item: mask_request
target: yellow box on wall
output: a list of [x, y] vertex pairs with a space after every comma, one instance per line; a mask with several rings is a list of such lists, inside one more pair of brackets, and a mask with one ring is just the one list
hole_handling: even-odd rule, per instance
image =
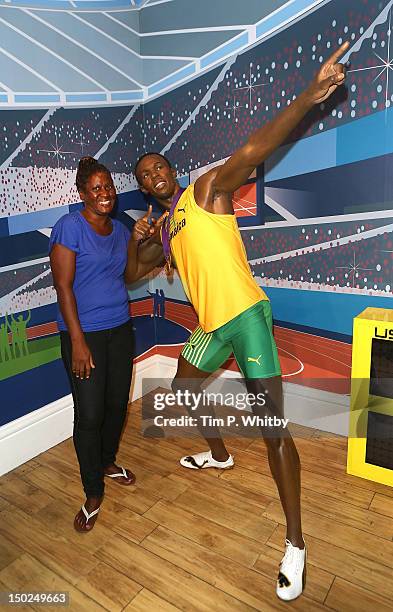
[[393, 309], [368, 308], [354, 319], [352, 358], [350, 419], [347, 465], [347, 473], [388, 485], [393, 487]]

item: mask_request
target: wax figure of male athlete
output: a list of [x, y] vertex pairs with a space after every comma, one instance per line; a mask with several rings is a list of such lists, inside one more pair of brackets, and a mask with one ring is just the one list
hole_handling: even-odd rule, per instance
[[[183, 348], [174, 382], [181, 388], [181, 381], [195, 381], [192, 392], [233, 353], [244, 376], [248, 392], [255, 396], [259, 393], [265, 394], [266, 404], [263, 408], [263, 415], [283, 417], [283, 401], [281, 372], [272, 330], [272, 316], [268, 298], [252, 277], [232, 206], [232, 193], [245, 183], [252, 172], [283, 142], [311, 108], [327, 99], [345, 80], [345, 68], [336, 62], [349, 46], [346, 42], [325, 63], [307, 89], [271, 121], [252, 134], [244, 146], [239, 149], [221, 166], [208, 171], [180, 195], [175, 171], [168, 160], [160, 154], [148, 153], [139, 159], [135, 168], [135, 175], [143, 192], [154, 197], [166, 211], [171, 210], [166, 220], [163, 216], [153, 227], [149, 223], [152, 208], [135, 226], [141, 238], [152, 237], [138, 247], [135, 241], [130, 243], [130, 259], [135, 261], [134, 279], [138, 278], [163, 262], [161, 246], [157, 244], [158, 228], [163, 222], [162, 241], [167, 260], [174, 259], [185, 291], [199, 318], [199, 325]], [[304, 588], [306, 552], [301, 527], [300, 498], [300, 460], [294, 443], [288, 431], [274, 432], [265, 427], [262, 431], [267, 448], [270, 468], [277, 485], [287, 524], [286, 552], [280, 566], [276, 592], [281, 599], [290, 600], [299, 596]], [[230, 468], [234, 463], [218, 433], [207, 439], [210, 451], [182, 458], [181, 465], [195, 469], [211, 467]]]

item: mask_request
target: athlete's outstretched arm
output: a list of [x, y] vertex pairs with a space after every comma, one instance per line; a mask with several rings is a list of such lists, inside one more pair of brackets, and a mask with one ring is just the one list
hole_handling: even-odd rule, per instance
[[[306, 90], [299, 95], [290, 105], [272, 120], [252, 134], [245, 145], [236, 151], [215, 173], [212, 186], [214, 193], [232, 193], [244, 184], [255, 168], [268, 158], [274, 150], [280, 146], [314, 105], [325, 101], [345, 80], [345, 69], [343, 65], [337, 62], [347, 49], [350, 43], [346, 42], [327, 60]], [[204, 180], [202, 176], [199, 180]]]
[[167, 214], [166, 211], [157, 221], [151, 217], [152, 208], [151, 204], [146, 214], [136, 222], [128, 245], [128, 254], [127, 263], [125, 271], [125, 279], [127, 283], [131, 283], [141, 278], [158, 266], [162, 266], [165, 261], [160, 236], [160, 229]]

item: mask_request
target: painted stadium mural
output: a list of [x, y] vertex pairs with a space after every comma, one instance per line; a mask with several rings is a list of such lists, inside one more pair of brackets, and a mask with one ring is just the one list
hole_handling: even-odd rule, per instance
[[[344, 393], [348, 391], [352, 318], [368, 305], [390, 307], [393, 287], [393, 184], [391, 179], [393, 156], [393, 91], [391, 75], [391, 33], [392, 1], [354, 0], [331, 0], [278, 34], [237, 55], [228, 56], [223, 63], [153, 99], [130, 106], [100, 106], [89, 108], [52, 107], [28, 110], [14, 109], [0, 110], [0, 357], [2, 395], [19, 398], [20, 408], [9, 407], [0, 412], [0, 425], [69, 393], [68, 384], [59, 361], [60, 353], [55, 317], [55, 300], [47, 252], [51, 227], [63, 215], [80, 207], [74, 182], [77, 163], [81, 155], [93, 155], [111, 169], [118, 193], [116, 217], [130, 228], [147, 206], [131, 172], [137, 157], [147, 150], [161, 151], [174, 163], [183, 186], [194, 180], [205, 168], [223, 161], [258, 126], [267, 121], [294, 99], [332, 50], [348, 39], [352, 45], [343, 60], [349, 62], [346, 93], [316, 108], [293, 133], [290, 140], [234, 196], [234, 203], [252, 272], [272, 300], [281, 362], [286, 380]], [[162, 271], [130, 288], [129, 292], [136, 331], [138, 360], [158, 351], [175, 359], [197, 320], [186, 299], [177, 276], [169, 280]], [[38, 372], [42, 383], [33, 380]], [[230, 359], [227, 368], [235, 367]]]

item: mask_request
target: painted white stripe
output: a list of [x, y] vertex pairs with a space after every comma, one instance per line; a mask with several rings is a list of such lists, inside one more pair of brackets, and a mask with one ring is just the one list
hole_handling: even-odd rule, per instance
[[110, 40], [115, 44], [121, 47], [139, 59], [146, 59], [169, 60], [193, 60], [198, 59], [194, 56], [175, 56], [153, 55], [142, 55], [132, 49], [103, 30], [88, 21], [84, 19], [74, 12], [70, 13], [70, 15], [77, 19], [85, 25], [93, 29], [102, 35]]
[[86, 26], [89, 27], [108, 39], [115, 44], [121, 47], [136, 57], [141, 59], [141, 56], [135, 51], [103, 30], [99, 28], [79, 15], [74, 12], [70, 13], [70, 15], [82, 23]]
[[44, 125], [56, 111], [58, 107], [56, 107], [47, 111], [42, 118], [33, 129], [20, 144], [0, 166], [0, 170], [4, 169], [17, 157], [19, 153], [25, 149], [26, 145], [30, 143], [35, 134], [39, 133]]
[[133, 116], [140, 105], [135, 105], [127, 115], [115, 131], [101, 148], [94, 156], [97, 160], [101, 156], [116, 139], [119, 133], [123, 130], [124, 126], [128, 123]]
[[46, 276], [51, 272], [51, 267], [43, 272], [36, 276], [31, 279], [11, 292], [0, 298], [0, 312], [3, 312], [4, 305], [14, 298], [17, 294], [27, 288], [31, 285], [40, 280]]
[[238, 56], [234, 55], [224, 65], [222, 69], [211, 86], [207, 92], [196, 107], [188, 117], [186, 121], [182, 125], [161, 151], [161, 154], [163, 154], [170, 149], [173, 143], [178, 139], [182, 132], [186, 130], [189, 126], [195, 119], [199, 112], [201, 108], [205, 106], [210, 101], [211, 97], [216, 90], [221, 81], [225, 78], [225, 74], [236, 60]]
[[235, 198], [233, 198], [234, 203], [237, 205], [236, 212], [241, 211], [245, 211], [249, 213], [250, 215], [254, 213], [250, 212], [256, 210], [256, 204], [254, 204], [251, 202], [249, 202], [252, 205], [248, 207], [240, 203], [243, 201], [247, 202], [246, 200], [239, 200]]
[[[282, 375], [283, 378], [294, 376], [300, 374], [304, 369], [304, 365], [302, 361], [299, 358], [288, 351], [284, 349], [280, 346], [277, 351], [285, 353], [291, 357], [295, 360], [300, 364], [300, 368], [297, 371]], [[280, 342], [281, 344], [281, 339]]]
[[249, 26], [248, 25], [226, 26], [214, 26], [210, 27], [208, 26], [201, 28], [190, 28], [147, 32], [141, 33], [114, 17], [111, 10], [111, 12], [103, 12], [103, 14], [124, 28], [140, 37], [167, 36], [165, 35], [178, 34], [201, 33], [207, 32], [236, 31], [247, 30]]
[[9, 93], [12, 93], [12, 91], [7, 85], [0, 81], [0, 86]]
[[67, 60], [50, 49], [38, 41], [5, 20], [0, 17], [0, 21], [8, 27], [27, 39], [31, 42], [44, 50], [48, 54], [52, 55], [75, 71], [82, 75], [83, 77], [87, 79], [106, 92], [109, 90], [103, 85], [91, 77], [86, 73]]
[[275, 287], [300, 291], [317, 291], [329, 293], [351, 294], [355, 295], [372, 296], [385, 297], [393, 300], [393, 293], [381, 289], [375, 290], [370, 287], [364, 288], [357, 288], [337, 285], [330, 285], [326, 284], [322, 281], [318, 282], [302, 281], [294, 279], [290, 280], [255, 276], [254, 279], [260, 287]]
[[240, 36], [244, 31], [248, 31], [249, 25], [236, 25], [234, 26], [219, 26], [191, 28], [157, 31], [138, 33], [140, 37], [167, 36], [165, 35], [180, 34], [202, 33], [209, 32], [221, 32], [236, 31]]
[[[315, 0], [315, 2], [305, 7], [297, 13], [289, 17], [285, 20], [277, 24], [268, 31], [263, 33], [264, 34], [257, 39], [260, 42], [266, 40], [272, 36], [286, 29], [288, 26], [293, 25], [298, 21], [317, 10], [326, 4], [332, 1], [330, 0]], [[256, 24], [257, 26], [270, 16], [270, 14]], [[285, 6], [297, 1], [298, 0], [291, 0]], [[283, 6], [276, 10], [276, 12], [280, 12], [283, 8]]]
[[54, 89], [57, 93], [61, 94], [62, 90], [59, 87], [29, 66], [19, 59], [12, 54], [8, 52], [3, 48], [0, 48], [0, 52], [2, 53], [11, 59], [16, 63], [20, 65], [39, 79]]
[[49, 238], [50, 238], [52, 232], [52, 228], [42, 228], [38, 230], [36, 230], [45, 236]]
[[384, 23], [387, 21], [389, 12], [393, 4], [393, 0], [390, 0], [389, 2], [366, 30], [354, 44], [345, 54], [340, 61], [343, 63], [347, 62], [352, 54], [359, 51], [364, 41], [372, 36], [374, 32], [376, 26]]
[[45, 258], [41, 258], [34, 260], [26, 261], [13, 264], [6, 266], [0, 268], [0, 273], [10, 271], [12, 271], [40, 264], [49, 262], [49, 257], [43, 257]]
[[278, 203], [265, 193], [265, 198], [266, 204], [285, 219], [288, 221], [295, 221], [298, 219], [284, 207]]
[[[309, 348], [309, 345], [303, 345], [297, 341], [296, 342], [296, 348], [301, 348], [305, 349], [310, 352], [316, 353], [320, 356], [321, 354], [319, 350], [317, 350]], [[339, 360], [334, 358], [329, 355], [328, 359], [346, 367], [349, 370], [351, 370], [351, 366]], [[282, 338], [281, 337], [278, 341], [279, 344], [286, 343], [293, 346], [293, 341], [288, 341]], [[291, 354], [286, 351], [280, 347], [281, 350], [289, 354]]]
[[43, 24], [74, 44], [81, 48], [88, 53], [92, 55], [101, 62], [109, 66], [113, 70], [117, 72], [123, 76], [128, 80], [141, 87], [143, 87], [143, 85], [139, 83], [134, 79], [119, 68], [115, 66], [110, 62], [89, 48], [84, 45], [80, 43], [75, 39], [68, 35], [63, 32], [58, 28], [49, 23], [31, 11], [27, 9], [20, 9], [27, 14]]
[[249, 230], [266, 229], [303, 226], [320, 224], [352, 222], [353, 221], [366, 221], [376, 219], [388, 219], [393, 217], [393, 209], [388, 210], [374, 211], [363, 213], [358, 213], [343, 215], [339, 215], [320, 217], [298, 219], [292, 222], [283, 221], [273, 222], [269, 222], [263, 225], [242, 227], [238, 228], [242, 231]]
[[141, 7], [139, 8], [142, 8], [154, 6], [167, 3], [174, 1], [172, 0], [154, 0], [156, 1], [150, 0], [145, 0], [145, 1]]
[[131, 219], [136, 220], [140, 219], [145, 213], [145, 211], [133, 209], [129, 209], [131, 210], [124, 210], [123, 212], [128, 215]]
[[105, 11], [103, 11], [103, 15], [122, 27], [127, 30], [138, 36], [142, 35], [141, 34], [130, 26], [115, 18], [112, 14]]
[[393, 224], [387, 225], [365, 231], [359, 234], [354, 234], [337, 239], [332, 239], [327, 242], [310, 245], [306, 247], [301, 246], [298, 248], [290, 251], [279, 253], [261, 258], [249, 260], [249, 265], [266, 263], [303, 255], [314, 252], [315, 253], [321, 250], [325, 250], [355, 242], [359, 242], [368, 238], [382, 235], [385, 233], [393, 232]]

